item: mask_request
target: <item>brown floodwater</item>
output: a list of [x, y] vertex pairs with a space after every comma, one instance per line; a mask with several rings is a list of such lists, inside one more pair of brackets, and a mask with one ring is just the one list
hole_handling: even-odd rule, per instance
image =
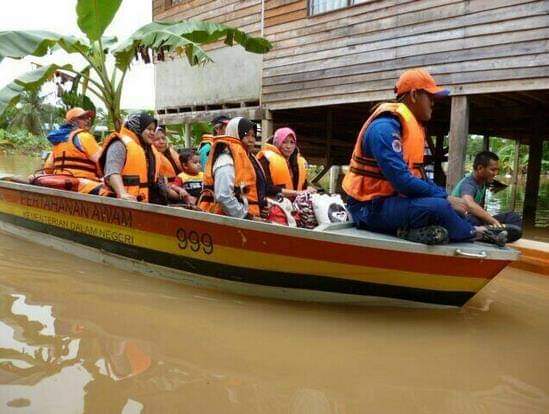
[[[549, 278], [515, 269], [506, 269], [463, 308], [438, 310], [324, 305], [259, 299], [194, 288], [97, 264], [0, 233], [0, 413], [317, 413], [549, 413]], [[26, 173], [40, 164], [39, 160], [10, 157], [12, 165], [1, 164], [0, 171]]]
[[513, 269], [505, 270], [462, 309], [436, 310], [324, 305], [259, 299], [199, 289], [106, 267], [0, 233], [0, 412], [5, 413], [339, 413], [549, 413], [549, 278]]

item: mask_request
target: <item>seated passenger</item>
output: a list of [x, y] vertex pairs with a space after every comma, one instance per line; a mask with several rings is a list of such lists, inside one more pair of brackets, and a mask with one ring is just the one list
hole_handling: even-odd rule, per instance
[[122, 199], [134, 201], [155, 202], [159, 197], [158, 179], [161, 162], [161, 155], [152, 145], [157, 124], [156, 120], [145, 112], [130, 115], [119, 132], [112, 133], [105, 141], [103, 152], [98, 163], [104, 173], [104, 187], [101, 192], [102, 195], [115, 196]]
[[200, 158], [200, 162], [203, 170], [205, 170], [206, 163], [213, 143], [213, 139], [217, 136], [221, 135], [225, 135], [226, 127], [230, 119], [223, 115], [215, 117], [212, 121], [213, 127], [213, 134], [204, 134], [201, 139], [198, 149], [198, 153]]
[[154, 147], [162, 154], [162, 163], [160, 167], [159, 174], [162, 177], [166, 177], [169, 183], [174, 181], [176, 177], [182, 170], [177, 151], [169, 144], [165, 131], [162, 127], [158, 127], [155, 132], [155, 136], [153, 142]]
[[189, 204], [195, 204], [201, 193], [203, 185], [203, 173], [201, 170], [200, 158], [193, 149], [184, 149], [179, 152], [179, 160], [183, 170], [175, 179], [175, 185], [185, 190], [186, 196], [182, 196], [182, 199]]
[[204, 188], [198, 205], [202, 210], [219, 214], [225, 214], [232, 217], [251, 219], [259, 218], [262, 209], [266, 207], [265, 195], [265, 175], [258, 161], [252, 153], [255, 142], [256, 125], [247, 119], [238, 117], [231, 120], [227, 126], [226, 135], [217, 136], [213, 142], [212, 147], [206, 166], [204, 174]]
[[499, 158], [495, 153], [488, 151], [483, 151], [476, 154], [473, 164], [473, 172], [467, 175], [457, 183], [452, 193], [453, 196], [460, 197], [465, 201], [468, 213], [465, 218], [472, 224], [479, 226], [485, 224], [499, 227], [504, 226], [508, 232], [508, 242], [512, 242], [517, 240], [521, 237], [522, 219], [520, 215], [514, 212], [501, 213], [494, 216], [490, 215], [484, 208], [485, 199], [487, 187], [492, 183], [499, 172]]
[[502, 245], [506, 242], [507, 231], [491, 230], [481, 226], [475, 227], [457, 214], [456, 210], [465, 212], [465, 205], [460, 199], [448, 196], [445, 190], [432, 182], [424, 175], [423, 164], [425, 141], [424, 124], [430, 120], [435, 98], [448, 95], [448, 91], [437, 86], [431, 75], [421, 68], [403, 72], [396, 85], [398, 103], [384, 103], [379, 105], [363, 126], [358, 135], [350, 163], [350, 168], [343, 181], [343, 189], [348, 195], [348, 209], [357, 227], [374, 231], [391, 234], [413, 241], [430, 244], [465, 241], [480, 239]]
[[308, 168], [306, 160], [301, 156], [296, 145], [296, 134], [291, 128], [281, 128], [275, 131], [272, 144], [264, 144], [257, 157], [262, 166], [266, 176], [267, 184], [277, 187], [279, 191], [285, 197], [293, 199], [301, 192], [305, 190], [311, 192], [315, 192], [314, 188], [308, 186], [307, 180]]
[[48, 133], [48, 139], [53, 145], [52, 151], [44, 166], [44, 171], [51, 174], [62, 175], [70, 175], [79, 179], [78, 191], [83, 193], [98, 194], [101, 187], [100, 173], [97, 163], [102, 152], [93, 135], [89, 131], [94, 112], [84, 110], [80, 108], [73, 108], [66, 112], [65, 123], [58, 129]]

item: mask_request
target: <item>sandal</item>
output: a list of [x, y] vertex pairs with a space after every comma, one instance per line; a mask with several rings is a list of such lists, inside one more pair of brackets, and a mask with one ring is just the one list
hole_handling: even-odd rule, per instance
[[482, 233], [480, 241], [488, 243], [497, 245], [499, 247], [504, 247], [508, 240], [508, 234], [505, 229], [500, 227], [496, 227], [495, 229], [488, 229]]
[[423, 227], [411, 229], [401, 229], [397, 230], [397, 237], [410, 241], [430, 245], [446, 244], [449, 242], [448, 231], [444, 227], [433, 225]]
[[511, 224], [504, 224], [500, 227], [493, 225], [489, 225], [485, 226], [488, 230], [498, 232], [507, 231], [507, 243], [514, 242], [522, 237], [522, 228], [518, 226]]

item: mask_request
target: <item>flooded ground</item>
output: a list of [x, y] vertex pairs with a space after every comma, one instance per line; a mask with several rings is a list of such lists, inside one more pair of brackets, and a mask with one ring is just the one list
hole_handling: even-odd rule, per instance
[[[316, 413], [549, 413], [549, 278], [508, 268], [462, 309], [429, 310], [322, 305], [257, 299], [198, 289], [102, 266], [0, 233], [0, 413]], [[9, 157], [10, 165], [0, 159], [0, 172], [26, 173], [40, 165], [39, 159]]]
[[549, 278], [516, 270], [506, 270], [462, 309], [428, 310], [339, 306], [298, 303], [258, 299], [203, 290], [105, 267], [0, 234], [0, 412], [5, 413], [331, 413], [549, 413]]

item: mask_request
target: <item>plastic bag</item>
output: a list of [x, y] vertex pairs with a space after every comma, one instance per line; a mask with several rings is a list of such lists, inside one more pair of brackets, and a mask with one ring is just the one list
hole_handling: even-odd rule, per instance
[[329, 194], [312, 194], [312, 200], [313, 208], [316, 219], [320, 225], [324, 224], [343, 223], [349, 221], [349, 215], [339, 194], [327, 195]]
[[272, 223], [275, 223], [292, 227], [296, 227], [296, 221], [293, 216], [294, 210], [292, 204], [289, 199], [283, 198], [275, 200], [268, 198], [267, 199], [269, 207], [269, 214], [267, 220]]

